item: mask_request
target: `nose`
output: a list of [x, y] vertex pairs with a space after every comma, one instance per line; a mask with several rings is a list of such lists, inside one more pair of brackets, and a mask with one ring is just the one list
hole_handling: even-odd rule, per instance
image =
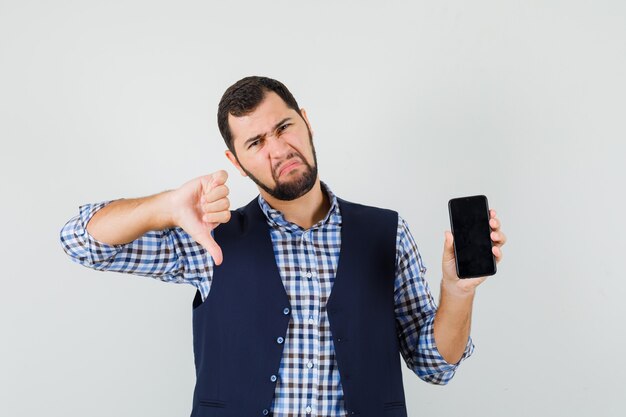
[[267, 148], [270, 155], [272, 159], [279, 161], [285, 159], [285, 156], [288, 155], [291, 149], [285, 140], [278, 135], [273, 134], [267, 136]]

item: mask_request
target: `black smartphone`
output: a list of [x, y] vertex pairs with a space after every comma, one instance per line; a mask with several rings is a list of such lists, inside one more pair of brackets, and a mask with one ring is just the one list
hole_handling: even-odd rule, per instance
[[459, 278], [470, 278], [488, 276], [496, 274], [496, 259], [492, 252], [491, 228], [489, 224], [489, 210], [487, 198], [484, 194], [450, 199], [448, 204], [451, 228], [454, 239], [454, 246], [457, 274]]

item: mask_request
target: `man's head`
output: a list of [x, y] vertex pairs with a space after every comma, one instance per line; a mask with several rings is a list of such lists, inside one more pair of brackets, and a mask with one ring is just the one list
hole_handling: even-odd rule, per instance
[[[248, 176], [262, 189], [274, 198], [281, 200], [293, 200], [308, 192], [317, 181], [317, 160], [312, 138], [312, 132], [304, 109], [300, 109], [295, 99], [286, 87], [279, 81], [264, 77], [252, 76], [241, 79], [226, 90], [218, 106], [218, 126], [228, 148], [226, 155], [243, 176]], [[282, 170], [295, 162], [296, 166]]]

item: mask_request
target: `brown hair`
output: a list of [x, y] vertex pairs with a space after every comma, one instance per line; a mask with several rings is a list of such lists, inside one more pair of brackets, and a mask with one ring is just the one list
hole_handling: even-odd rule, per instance
[[221, 134], [229, 150], [236, 156], [232, 135], [228, 122], [228, 115], [231, 114], [236, 117], [240, 117], [248, 114], [255, 110], [264, 98], [268, 91], [272, 91], [282, 98], [288, 107], [294, 110], [302, 117], [298, 104], [294, 97], [284, 84], [279, 81], [267, 77], [257, 76], [248, 76], [238, 81], [227, 89], [224, 93], [219, 103], [217, 116], [218, 126]]

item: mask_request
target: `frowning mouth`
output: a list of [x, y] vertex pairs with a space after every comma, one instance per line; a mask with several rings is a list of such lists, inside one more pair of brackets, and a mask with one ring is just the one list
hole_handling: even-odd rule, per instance
[[279, 176], [283, 175], [283, 174], [288, 172], [299, 165], [300, 165], [300, 162], [296, 160], [296, 161], [291, 162], [286, 165], [280, 169]]

